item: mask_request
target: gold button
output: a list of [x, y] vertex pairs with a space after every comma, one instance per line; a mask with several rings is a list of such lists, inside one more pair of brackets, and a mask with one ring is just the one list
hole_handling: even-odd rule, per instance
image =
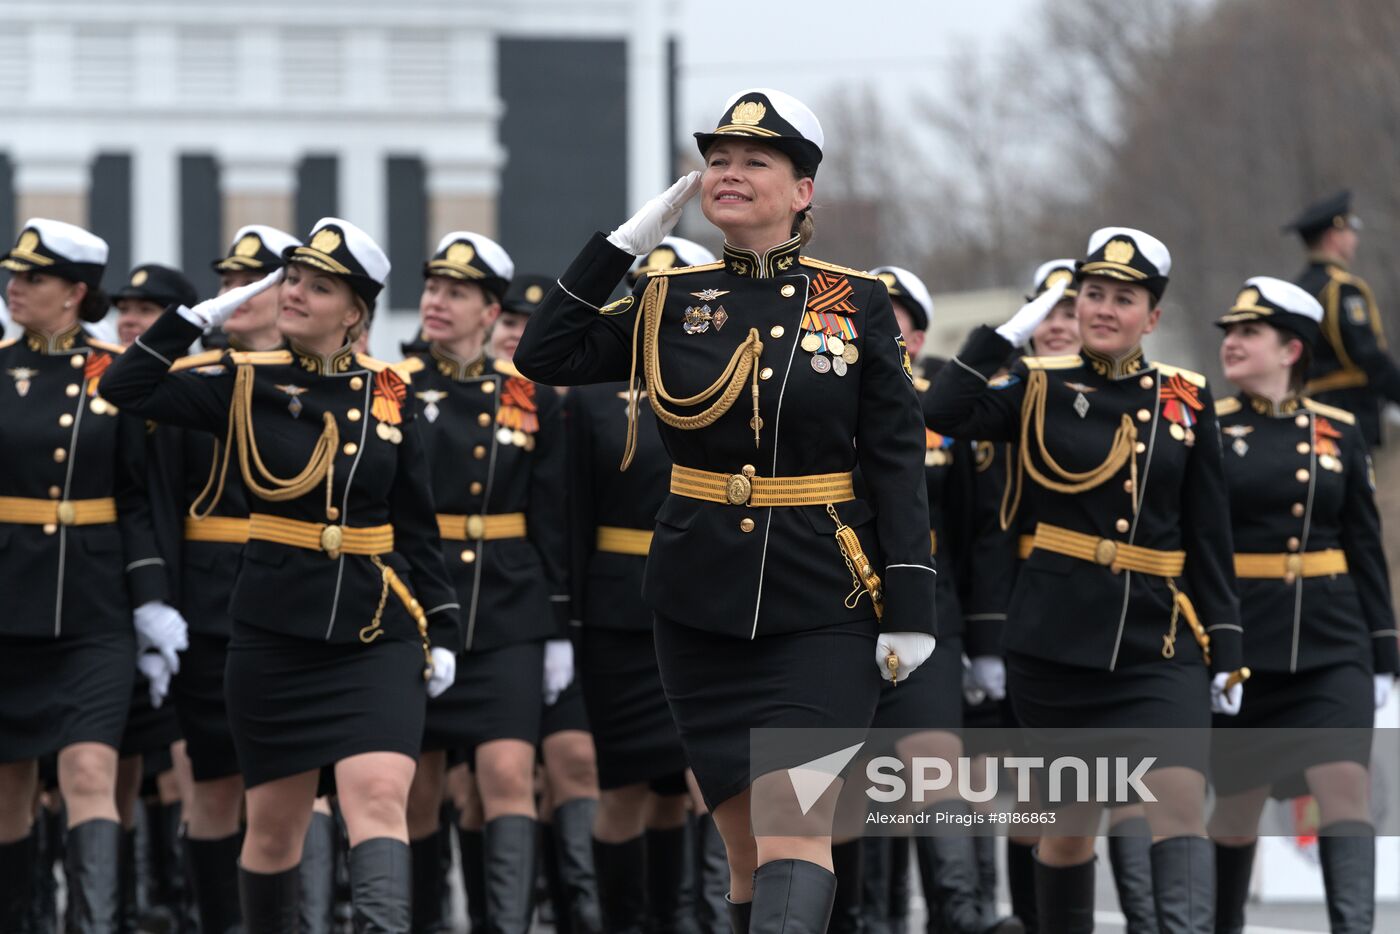
[[361, 419], [361, 411], [356, 408], [352, 408], [347, 411], [346, 415], [349, 421], [356, 422]]
[[481, 384], [481, 390], [485, 393], [493, 393], [496, 387], [494, 381], [488, 380]]
[[478, 481], [474, 481], [469, 485], [469, 490], [472, 495], [480, 495], [484, 488], [482, 483]]
[[739, 522], [739, 527], [742, 532], [748, 533], [753, 531], [755, 527], [754, 521], [750, 518], [746, 517]]
[[1151, 416], [1151, 412], [1147, 409], [1139, 409], [1137, 413], [1137, 419], [1141, 422], [1146, 422], [1150, 420]]
[[337, 521], [340, 517], [340, 509], [335, 506], [328, 506], [326, 510], [327, 518], [332, 521]]
[[362, 389], [364, 385], [364, 381], [360, 376], [350, 378], [349, 385], [351, 389], [357, 391]]
[[70, 366], [76, 369], [81, 368], [85, 365], [85, 357], [82, 355], [73, 355], [70, 359]]
[[68, 413], [64, 413], [59, 418], [59, 423], [61, 427], [70, 427], [73, 423], [74, 419], [72, 415]]
[[56, 513], [59, 523], [63, 525], [73, 525], [76, 519], [76, 507], [71, 501], [63, 501], [57, 504]]
[[66, 395], [71, 398], [79, 395], [80, 387], [78, 384], [69, 384], [65, 390]]
[[1303, 503], [1294, 503], [1291, 510], [1293, 516], [1301, 518], [1305, 512], [1305, 507]]
[[760, 379], [765, 380], [769, 380], [773, 375], [773, 369], [770, 367], [763, 367], [760, 372]]
[[745, 464], [741, 468], [742, 475], [749, 478], [753, 478], [756, 474], [756, 468], [752, 465]]
[[348, 442], [343, 447], [343, 453], [346, 455], [353, 455], [357, 453], [358, 447], [356, 443], [352, 442]]
[[1137, 442], [1135, 445], [1135, 451], [1140, 454], [1146, 452], [1147, 448], [1146, 443], [1142, 442]]
[[1120, 533], [1127, 533], [1130, 528], [1130, 522], [1125, 518], [1121, 518], [1116, 521], [1115, 526], [1116, 530]]
[[53, 453], [53, 460], [58, 463], [62, 463], [66, 460], [67, 454], [66, 450], [62, 448], [56, 448]]
[[476, 559], [476, 553], [471, 549], [465, 549], [460, 554], [461, 561], [468, 564], [473, 563]]
[[1300, 547], [1300, 538], [1296, 537], [1290, 537], [1287, 541], [1287, 547], [1290, 552], [1296, 552]]
[[783, 337], [785, 330], [783, 326], [779, 325], [775, 325], [770, 330], [770, 336], [775, 339]]
[[1130, 494], [1134, 492], [1134, 482], [1131, 478], [1124, 481], [1123, 486], [1124, 491]]
[[51, 535], [56, 533], [58, 526], [54, 523], [47, 523], [43, 525], [43, 530], [45, 534]]
[[1295, 425], [1298, 427], [1307, 427], [1309, 423], [1308, 415], [1304, 414], [1298, 414], [1295, 419]]
[[1297, 453], [1304, 455], [1308, 454], [1310, 451], [1310, 446], [1308, 442], [1299, 442], [1296, 446]]
[[477, 421], [478, 425], [483, 427], [490, 426], [492, 419], [491, 414], [484, 412], [478, 414]]
[[485, 447], [481, 445], [478, 445], [473, 448], [473, 458], [480, 460], [485, 458], [487, 452]]
[[1306, 469], [1301, 468], [1296, 472], [1295, 476], [1298, 482], [1303, 483], [1309, 482], [1310, 476], [1310, 472]]
[[791, 284], [786, 284], [781, 287], [780, 293], [784, 298], [791, 297], [795, 294], [795, 287]]
[[48, 493], [50, 498], [57, 499], [61, 497], [61, 488], [55, 485], [49, 488]]
[[1152, 376], [1148, 375], [1144, 375], [1139, 381], [1140, 385], [1143, 389], [1151, 389], [1154, 384], [1154, 380]]

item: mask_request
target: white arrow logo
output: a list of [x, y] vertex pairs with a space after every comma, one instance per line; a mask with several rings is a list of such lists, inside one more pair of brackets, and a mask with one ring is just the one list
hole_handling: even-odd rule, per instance
[[802, 813], [804, 817], [839, 776], [864, 745], [862, 742], [787, 770]]

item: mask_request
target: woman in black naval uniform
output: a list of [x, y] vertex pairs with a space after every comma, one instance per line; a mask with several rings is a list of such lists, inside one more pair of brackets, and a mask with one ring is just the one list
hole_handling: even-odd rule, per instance
[[6, 452], [0, 467], [0, 583], [8, 602], [0, 627], [0, 876], [0, 930], [20, 930], [28, 904], [37, 758], [57, 752], [59, 786], [67, 806], [67, 923], [69, 931], [113, 931], [118, 913], [117, 867], [120, 832], [115, 794], [119, 745], [132, 693], [140, 648], [144, 665], [167, 679], [186, 640], [184, 621], [166, 603], [165, 570], [158, 555], [146, 490], [145, 424], [97, 393], [99, 376], [122, 354], [122, 347], [91, 339], [79, 323], [101, 321], [109, 307], [99, 285], [109, 250], [105, 241], [74, 225], [38, 218], [27, 221], [15, 245], [0, 262], [12, 275], [6, 290], [10, 312], [25, 334], [0, 345], [0, 447]]
[[[1217, 932], [1242, 932], [1259, 816], [1270, 791], [1301, 770], [1321, 810], [1318, 846], [1332, 931], [1371, 931], [1374, 912], [1374, 835], [1369, 808], [1369, 730], [1400, 669], [1394, 615], [1366, 444], [1352, 414], [1299, 396], [1324, 316], [1321, 304], [1300, 287], [1273, 277], [1250, 278], [1218, 324], [1226, 330], [1220, 354], [1224, 373], [1241, 391], [1215, 404], [1223, 437], [1241, 610], [1245, 623], [1244, 657], [1253, 674], [1239, 717], [1217, 725], [1289, 731], [1286, 744], [1274, 739], [1254, 742], [1233, 730], [1220, 731], [1212, 762], [1218, 799], [1211, 828], [1217, 844]], [[1318, 738], [1335, 729], [1341, 748], [1318, 748]]]
[[428, 351], [400, 365], [413, 374], [444, 557], [463, 612], [465, 642], [455, 686], [429, 705], [422, 756], [411, 799], [419, 898], [417, 928], [426, 929], [437, 906], [440, 881], [434, 856], [447, 749], [468, 749], [485, 814], [484, 863], [488, 930], [524, 933], [530, 924], [536, 829], [533, 777], [549, 660], [561, 639], [567, 647], [565, 456], [560, 400], [554, 390], [522, 378], [512, 366], [486, 356], [483, 341], [515, 268], [504, 248], [483, 235], [460, 231], [447, 234], [425, 266], [420, 311]]
[[[1240, 697], [1241, 631], [1233, 588], [1229, 530], [1218, 521], [1228, 508], [1210, 391], [1200, 374], [1144, 359], [1140, 342], [1158, 323], [1171, 257], [1160, 241], [1136, 229], [1107, 227], [1093, 233], [1075, 280], [1082, 349], [1079, 355], [1023, 358], [1004, 379], [987, 382], [1063, 295], [1065, 283], [1051, 287], [998, 329], [979, 328], [938, 376], [924, 408], [931, 429], [961, 437], [1018, 443], [1009, 514], [1022, 499], [1036, 525], [1029, 554], [1016, 577], [1004, 636], [1010, 694], [1018, 721], [1029, 729], [1209, 727], [1211, 711], [1236, 713]], [[1151, 854], [1158, 923], [1163, 932], [1212, 931], [1213, 849], [1204, 835], [1204, 748], [1166, 755], [1162, 749], [1143, 750], [1161, 763], [1146, 778], [1160, 802], [1145, 806], [1155, 839]], [[1093, 836], [1044, 836], [1036, 865], [1039, 926], [1046, 931], [1077, 932], [1093, 928]], [[1077, 804], [1059, 823], [1097, 822], [1097, 805]]]
[[[828, 922], [835, 887], [828, 836], [753, 835], [750, 807], [753, 780], [832, 751], [808, 749], [788, 754], [769, 745], [750, 767], [749, 729], [765, 727], [869, 727], [882, 676], [909, 676], [933, 651], [933, 586], [923, 469], [924, 443], [909, 359], [882, 284], [872, 276], [802, 256], [823, 134], [812, 111], [782, 92], [755, 88], [730, 99], [714, 132], [696, 134], [707, 169], [683, 178], [607, 237], [595, 236], [533, 316], [515, 358], [524, 373], [546, 383], [579, 384], [643, 378], [672, 463], [671, 493], [657, 514], [644, 585], [663, 684], [692, 768], [725, 840], [730, 862], [733, 924], [738, 931], [822, 931]], [[724, 262], [651, 274], [620, 302], [605, 301], [634, 258], [649, 252], [674, 225], [686, 200], [699, 193], [705, 216], [725, 233]], [[859, 462], [871, 498], [856, 499], [850, 474]], [[787, 780], [758, 780], [759, 792]]]
[[[297, 869], [321, 769], [334, 765], [336, 787], [349, 835], [351, 883], [357, 929], [400, 932], [409, 926], [409, 856], [405, 810], [422, 731], [425, 679], [432, 692], [450, 685], [457, 643], [457, 604], [442, 564], [424, 453], [407, 378], [349, 346], [366, 323], [390, 265], [375, 242], [349, 222], [327, 217], [314, 227], [308, 244], [285, 251], [286, 269], [191, 308], [172, 307], [136, 344], [126, 366], [109, 371], [104, 391], [145, 417], [214, 433], [223, 439], [218, 472], [235, 459], [249, 498], [249, 536], [231, 598], [232, 633], [224, 680], [228, 713], [247, 791], [248, 824], [238, 872], [244, 921], [249, 930], [293, 931], [297, 923]], [[279, 284], [280, 327], [290, 349], [260, 353], [212, 352], [171, 364], [206, 328], [220, 325], [245, 301]], [[198, 501], [197, 512], [219, 499], [219, 475], [211, 475], [209, 495]]]

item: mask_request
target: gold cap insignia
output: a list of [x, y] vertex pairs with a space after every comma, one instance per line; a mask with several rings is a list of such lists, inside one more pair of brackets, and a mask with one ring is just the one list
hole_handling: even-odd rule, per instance
[[1063, 282], [1067, 284], [1073, 281], [1073, 274], [1067, 269], [1061, 268], [1053, 271], [1045, 278], [1042, 289], [1047, 290], [1056, 286]]
[[145, 284], [149, 277], [147, 270], [142, 269], [137, 271], [131, 276], [130, 285], [134, 287], [139, 287]]
[[649, 254], [645, 265], [647, 270], [662, 270], [671, 268], [676, 265], [676, 255], [670, 247], [658, 247]]
[[469, 265], [475, 256], [475, 251], [472, 245], [463, 241], [456, 241], [447, 248], [444, 258], [450, 263], [465, 266]]
[[1112, 240], [1106, 245], [1104, 253], [1106, 260], [1113, 263], [1127, 265], [1135, 255], [1135, 250], [1131, 242], [1123, 240]]
[[326, 254], [332, 254], [342, 245], [342, 238], [335, 230], [324, 228], [313, 237], [310, 245], [311, 249]]
[[21, 234], [15, 248], [15, 252], [26, 253], [33, 253], [40, 243], [40, 239], [38, 235], [35, 231], [27, 229]]
[[1256, 288], [1250, 287], [1241, 291], [1236, 299], [1235, 306], [1238, 308], [1256, 308], [1259, 300], [1259, 294]]
[[525, 290], [524, 297], [527, 302], [533, 303], [537, 303], [544, 297], [543, 289], [538, 285], [531, 285]]
[[897, 287], [897, 280], [895, 275], [891, 272], [882, 272], [878, 274], [879, 280], [886, 286], [889, 291], [893, 292]]
[[233, 250], [233, 255], [239, 257], [246, 258], [250, 258], [256, 255], [261, 245], [261, 239], [255, 234], [250, 233], [241, 238], [235, 246]]
[[766, 114], [766, 107], [758, 101], [745, 101], [736, 105], [731, 114], [731, 122], [735, 124], [753, 126], [758, 125]]

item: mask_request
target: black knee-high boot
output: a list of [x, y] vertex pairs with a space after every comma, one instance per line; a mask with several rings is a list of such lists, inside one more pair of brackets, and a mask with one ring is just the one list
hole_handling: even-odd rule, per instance
[[65, 875], [67, 882], [67, 910], [65, 916], [65, 929], [70, 934], [109, 934], [117, 927], [119, 898], [118, 871], [122, 831], [116, 820], [92, 819], [68, 828], [65, 858]]
[[593, 847], [603, 927], [610, 934], [642, 934], [646, 920], [647, 866], [646, 841], [642, 835], [619, 843], [607, 843], [594, 839]]
[[1050, 867], [1036, 858], [1034, 864], [1036, 906], [1039, 929], [1047, 934], [1085, 934], [1094, 930], [1094, 901], [1095, 863], [1093, 859], [1076, 865], [1061, 867]]
[[0, 880], [4, 880], [0, 887], [0, 931], [13, 931], [20, 932], [32, 929], [29, 918], [32, 892], [34, 855], [37, 850], [35, 833], [32, 829], [30, 834], [19, 840], [0, 845]]
[[[122, 829], [119, 840], [116, 871], [117, 875], [116, 934], [137, 934], [141, 919], [141, 897], [140, 884], [142, 875], [139, 821], [138, 826], [130, 830]], [[137, 805], [138, 809], [143, 807], [139, 799]]]
[[644, 835], [647, 866], [646, 898], [647, 931], [651, 934], [678, 934], [682, 927], [680, 891], [682, 886], [685, 866], [686, 827], [684, 825], [670, 829], [648, 829]]
[[1257, 843], [1252, 842], [1243, 846], [1231, 846], [1215, 843], [1215, 934], [1242, 934], [1245, 923], [1245, 909]]
[[890, 856], [888, 866], [889, 893], [887, 914], [889, 934], [907, 934], [910, 896], [910, 862], [913, 849], [909, 842], [896, 837], [891, 842]]
[[52, 810], [44, 806], [35, 825], [36, 845], [36, 857], [33, 867], [34, 876], [30, 901], [29, 924], [40, 934], [53, 934], [57, 929], [57, 879], [55, 869], [63, 860], [65, 844], [66, 820], [62, 808]]
[[857, 839], [833, 845], [832, 850], [833, 866], [837, 884], [829, 930], [832, 934], [858, 934], [863, 929], [862, 908], [863, 877], [862, 872], [863, 861], [862, 839]]
[[861, 912], [863, 929], [870, 934], [887, 934], [887, 928], [890, 887], [888, 875], [891, 847], [896, 842], [887, 837], [871, 836], [861, 838], [862, 856], [862, 883]]
[[399, 934], [410, 929], [412, 917], [411, 906], [412, 876], [410, 847], [405, 842], [386, 837], [377, 837], [361, 842], [349, 850], [349, 858], [354, 930], [356, 934]]
[[998, 916], [996, 900], [997, 886], [996, 851], [997, 837], [983, 835], [974, 837], [973, 842], [977, 868], [977, 901], [984, 925], [990, 926], [997, 922]]
[[700, 934], [728, 934], [732, 920], [726, 897], [729, 887], [729, 870], [724, 843], [709, 813], [694, 817], [692, 840], [693, 887], [696, 918]]
[[456, 828], [458, 840], [469, 931], [484, 931], [486, 923], [486, 910], [484, 846], [484, 833], [480, 830], [464, 829], [460, 825]]
[[299, 915], [298, 910], [300, 875], [297, 866], [281, 872], [267, 874], [248, 871], [240, 865], [238, 869], [239, 898], [245, 931], [249, 934], [299, 934]]
[[509, 815], [489, 821], [484, 828], [484, 850], [486, 917], [487, 930], [495, 934], [526, 934], [530, 925], [535, 871], [536, 820], [525, 816]]
[[836, 889], [836, 875], [820, 866], [805, 860], [786, 859], [769, 862], [759, 867], [754, 874], [754, 892], [749, 923], [749, 934], [825, 934], [830, 920]]
[[1330, 924], [1333, 934], [1370, 934], [1374, 923], [1375, 874], [1375, 843], [1373, 826], [1366, 822], [1338, 821], [1323, 827], [1319, 832], [1319, 849]]
[[445, 929], [442, 907], [443, 902], [441, 889], [442, 881], [440, 862], [440, 832], [435, 832], [411, 842], [412, 878], [412, 931], [416, 934], [437, 934]]
[[1008, 838], [1006, 845], [1007, 877], [1013, 915], [1020, 919], [1028, 934], [1038, 934], [1038, 915], [1035, 882], [1036, 875], [1033, 844], [1029, 845], [1018, 843]]
[[242, 922], [239, 901], [236, 870], [242, 843], [242, 833], [235, 833], [224, 838], [209, 840], [190, 839], [185, 840], [185, 853], [202, 934], [228, 934], [239, 930]]
[[564, 903], [556, 905], [557, 910], [568, 917], [569, 927], [573, 934], [599, 934], [603, 931], [592, 845], [592, 830], [598, 802], [591, 798], [576, 798], [557, 805], [554, 810], [552, 827], [554, 842], [554, 856]]
[[1215, 882], [1214, 845], [1206, 838], [1191, 836], [1178, 836], [1162, 840], [1151, 845], [1152, 883], [1159, 934], [1214, 934]]
[[337, 833], [335, 818], [331, 815], [313, 812], [308, 826], [300, 866], [300, 913], [302, 934], [329, 934], [335, 929], [335, 884]]
[[440, 809], [438, 835], [439, 846], [438, 861], [439, 878], [437, 887], [440, 894], [439, 917], [444, 919], [444, 925], [452, 916], [452, 891], [451, 882], [454, 867], [453, 856], [453, 828], [458, 824], [458, 814], [454, 805], [449, 801], [444, 801]]
[[[938, 930], [952, 934], [983, 934], [988, 931], [997, 934], [1023, 934], [1024, 928], [1017, 918], [993, 919], [991, 924], [984, 923], [979, 902], [976, 856], [972, 838], [956, 831], [944, 836], [921, 836], [914, 838], [926, 900], [930, 904], [929, 915], [932, 921], [936, 910], [943, 926], [936, 929], [930, 924], [930, 930]], [[969, 806], [963, 802], [953, 802], [938, 807], [955, 815], [966, 815]], [[950, 821], [947, 826], [958, 826], [958, 821]]]
[[734, 902], [726, 895], [725, 897], [732, 934], [749, 934], [752, 909], [752, 901], [738, 903]]
[[1156, 934], [1155, 908], [1152, 893], [1152, 875], [1150, 851], [1152, 840], [1150, 829], [1145, 817], [1134, 817], [1125, 819], [1114, 826], [1114, 833], [1108, 837], [1109, 856], [1120, 907], [1125, 919], [1126, 934]]

